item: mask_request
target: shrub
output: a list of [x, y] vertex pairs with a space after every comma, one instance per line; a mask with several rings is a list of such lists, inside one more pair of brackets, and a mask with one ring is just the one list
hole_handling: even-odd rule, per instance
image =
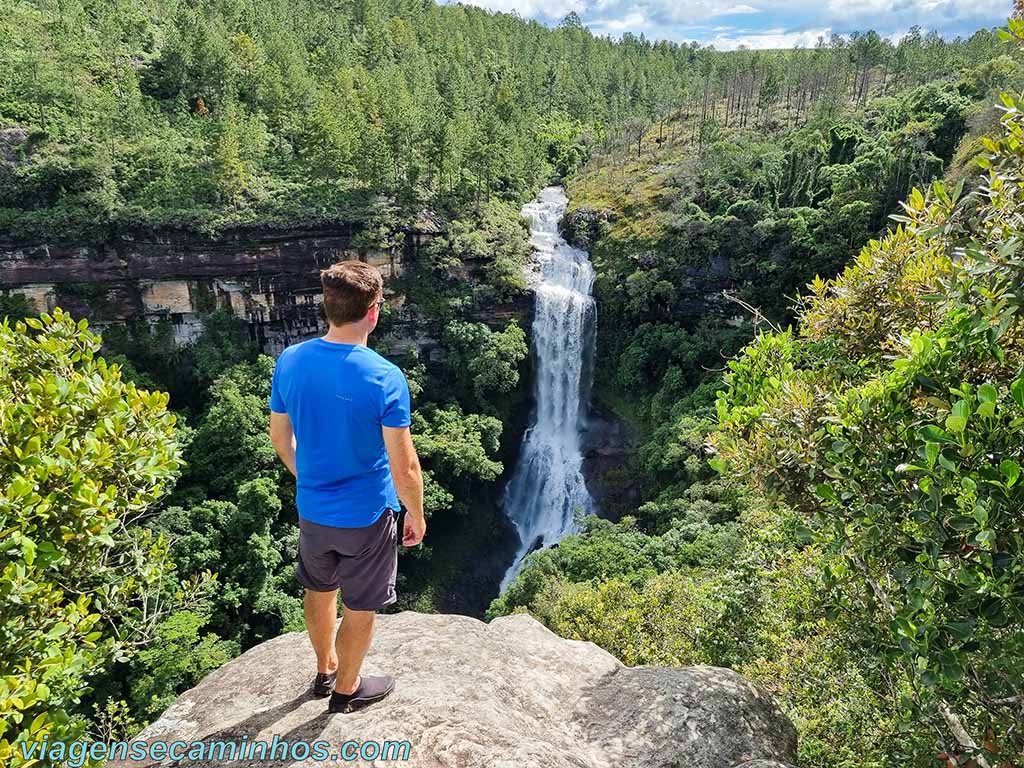
[[1024, 742], [1019, 726], [1024, 710], [1018, 681], [1024, 677], [1024, 485], [1020, 480], [1024, 458], [1024, 323], [1020, 318], [1022, 277], [1020, 180], [1024, 172], [1024, 120], [1014, 99], [1004, 95], [1003, 137], [986, 140], [988, 176], [967, 197], [936, 182], [927, 196], [916, 189], [904, 205], [903, 228], [866, 248], [857, 263], [834, 281], [818, 284], [803, 309], [804, 340], [785, 333], [760, 336], [731, 366], [718, 402], [721, 432], [713, 442], [719, 454], [716, 466], [744, 473], [764, 489], [777, 491], [801, 513], [819, 542], [838, 558], [828, 572], [837, 603], [863, 615], [862, 637], [888, 665], [890, 677], [904, 680], [905, 736], [930, 721], [946, 737], [931, 750], [988, 765], [986, 757], [1020, 755]]
[[58, 308], [53, 314], [0, 325], [0, 658], [0, 763], [26, 764], [20, 744], [49, 736], [51, 741], [79, 738], [85, 722], [74, 714], [88, 674], [143, 642], [161, 614], [161, 585], [170, 571], [165, 542], [134, 522], [161, 496], [179, 469], [179, 451], [165, 393], [143, 391], [122, 380], [120, 370], [97, 356], [101, 340]]

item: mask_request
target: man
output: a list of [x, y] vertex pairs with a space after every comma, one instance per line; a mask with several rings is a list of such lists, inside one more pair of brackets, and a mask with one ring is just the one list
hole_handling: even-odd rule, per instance
[[[270, 400], [270, 435], [278, 456], [296, 478], [300, 533], [297, 578], [305, 588], [305, 617], [318, 668], [313, 687], [315, 695], [330, 696], [329, 712], [347, 712], [385, 698], [395, 688], [392, 676], [360, 676], [360, 669], [372, 637], [375, 611], [396, 601], [397, 547], [397, 516], [400, 498], [406, 509], [402, 542], [406, 546], [418, 545], [425, 533], [422, 474], [410, 432], [410, 397], [407, 383], [400, 369], [367, 347], [368, 334], [376, 327], [383, 302], [381, 276], [377, 269], [356, 260], [337, 263], [321, 273], [328, 332], [322, 337], [291, 346], [280, 355], [274, 372]], [[344, 604], [342, 622], [335, 638], [338, 589]]]

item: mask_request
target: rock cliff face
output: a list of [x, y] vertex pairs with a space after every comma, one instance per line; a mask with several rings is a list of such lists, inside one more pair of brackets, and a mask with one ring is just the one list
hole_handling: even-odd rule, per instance
[[[419, 249], [440, 231], [442, 223], [427, 212], [400, 234], [400, 245], [387, 248], [361, 246], [359, 224], [281, 230], [256, 228], [238, 229], [213, 237], [181, 231], [122, 233], [104, 243], [78, 246], [53, 243], [22, 243], [0, 237], [0, 292], [25, 294], [38, 311], [51, 311], [56, 305], [88, 321], [98, 331], [136, 319], [170, 321], [175, 340], [183, 345], [192, 341], [202, 332], [202, 316], [220, 307], [247, 322], [252, 337], [266, 354], [276, 355], [287, 346], [325, 331], [321, 308], [320, 270], [342, 259], [359, 259], [381, 269], [393, 312], [384, 341], [387, 351], [399, 354], [415, 349], [426, 360], [439, 344], [426, 330], [430, 319], [421, 317], [416, 307], [406, 307], [396, 287], [403, 274], [414, 280]], [[488, 308], [474, 319], [502, 329], [514, 318], [529, 333], [532, 298], [528, 293], [512, 302]], [[481, 264], [464, 264], [465, 279], [472, 283]]]
[[[308, 695], [315, 659], [304, 633], [287, 634], [256, 647], [217, 671], [178, 700], [136, 738], [143, 741], [197, 741], [272, 742], [275, 735], [288, 742], [326, 740], [326, 750], [336, 754], [346, 740], [408, 742], [408, 765], [435, 768], [730, 768], [740, 766], [783, 768], [795, 758], [796, 732], [771, 699], [734, 672], [713, 667], [665, 668], [628, 668], [591, 643], [561, 639], [527, 615], [504, 617], [487, 624], [464, 616], [404, 613], [379, 617], [377, 634], [363, 671], [396, 675], [397, 689], [386, 701], [349, 715], [327, 715], [325, 701]], [[248, 765], [248, 761], [227, 758], [183, 761], [195, 765]], [[172, 765], [170, 759], [110, 763], [123, 766]], [[303, 765], [328, 765], [336, 760], [304, 760]], [[281, 757], [273, 762], [284, 767], [298, 761]], [[387, 764], [354, 760], [354, 765]]]
[[124, 233], [100, 245], [74, 246], [46, 243], [26, 244], [0, 239], [0, 285], [5, 290], [25, 294], [40, 312], [60, 306], [78, 317], [85, 317], [98, 329], [138, 317], [152, 322], [166, 317], [172, 324], [176, 340], [185, 344], [201, 332], [201, 314], [222, 306], [249, 323], [253, 337], [267, 353], [275, 354], [289, 344], [316, 334], [321, 327], [319, 270], [339, 260], [357, 258], [379, 267], [386, 278], [398, 277], [424, 241], [437, 231], [436, 223], [426, 217], [406, 232], [403, 246], [384, 250], [352, 246], [359, 227], [355, 225], [281, 231], [252, 229], [235, 231], [213, 238], [181, 232]]

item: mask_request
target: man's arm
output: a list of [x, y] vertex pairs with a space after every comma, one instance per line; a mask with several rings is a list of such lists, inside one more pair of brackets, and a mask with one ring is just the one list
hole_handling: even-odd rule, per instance
[[292, 474], [297, 477], [294, 434], [289, 416], [285, 413], [271, 411], [270, 418], [270, 438], [278, 456]]
[[383, 426], [382, 433], [388, 454], [391, 471], [398, 495], [406, 508], [406, 514], [402, 542], [406, 546], [414, 546], [422, 541], [426, 528], [423, 499], [423, 480], [421, 468], [412, 439], [410, 429], [406, 427], [397, 428]]

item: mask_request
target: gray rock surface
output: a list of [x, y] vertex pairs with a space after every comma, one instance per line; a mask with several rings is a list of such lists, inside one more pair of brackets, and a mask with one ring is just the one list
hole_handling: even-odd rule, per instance
[[[304, 633], [286, 634], [254, 648], [212, 674], [183, 696], [136, 738], [147, 741], [273, 740], [327, 740], [333, 753], [347, 740], [409, 741], [409, 761], [346, 762], [350, 765], [406, 765], [436, 768], [617, 768], [621, 766], [660, 768], [729, 768], [743, 763], [758, 768], [794, 761], [796, 732], [771, 699], [739, 675], [728, 670], [701, 666], [685, 668], [626, 667], [592, 643], [562, 639], [527, 615], [514, 615], [485, 623], [464, 616], [403, 613], [378, 617], [377, 634], [363, 671], [368, 674], [390, 673], [397, 677], [397, 688], [389, 699], [350, 715], [327, 715], [325, 701], [308, 695], [315, 661]], [[271, 760], [183, 759], [181, 765], [299, 764], [294, 759]], [[109, 763], [122, 766], [173, 765], [168, 759]], [[304, 760], [301, 765], [331, 765], [329, 760]]]
[[27, 129], [19, 127], [0, 127], [0, 163], [11, 167], [15, 167], [20, 164], [19, 149], [28, 137], [28, 133]]

